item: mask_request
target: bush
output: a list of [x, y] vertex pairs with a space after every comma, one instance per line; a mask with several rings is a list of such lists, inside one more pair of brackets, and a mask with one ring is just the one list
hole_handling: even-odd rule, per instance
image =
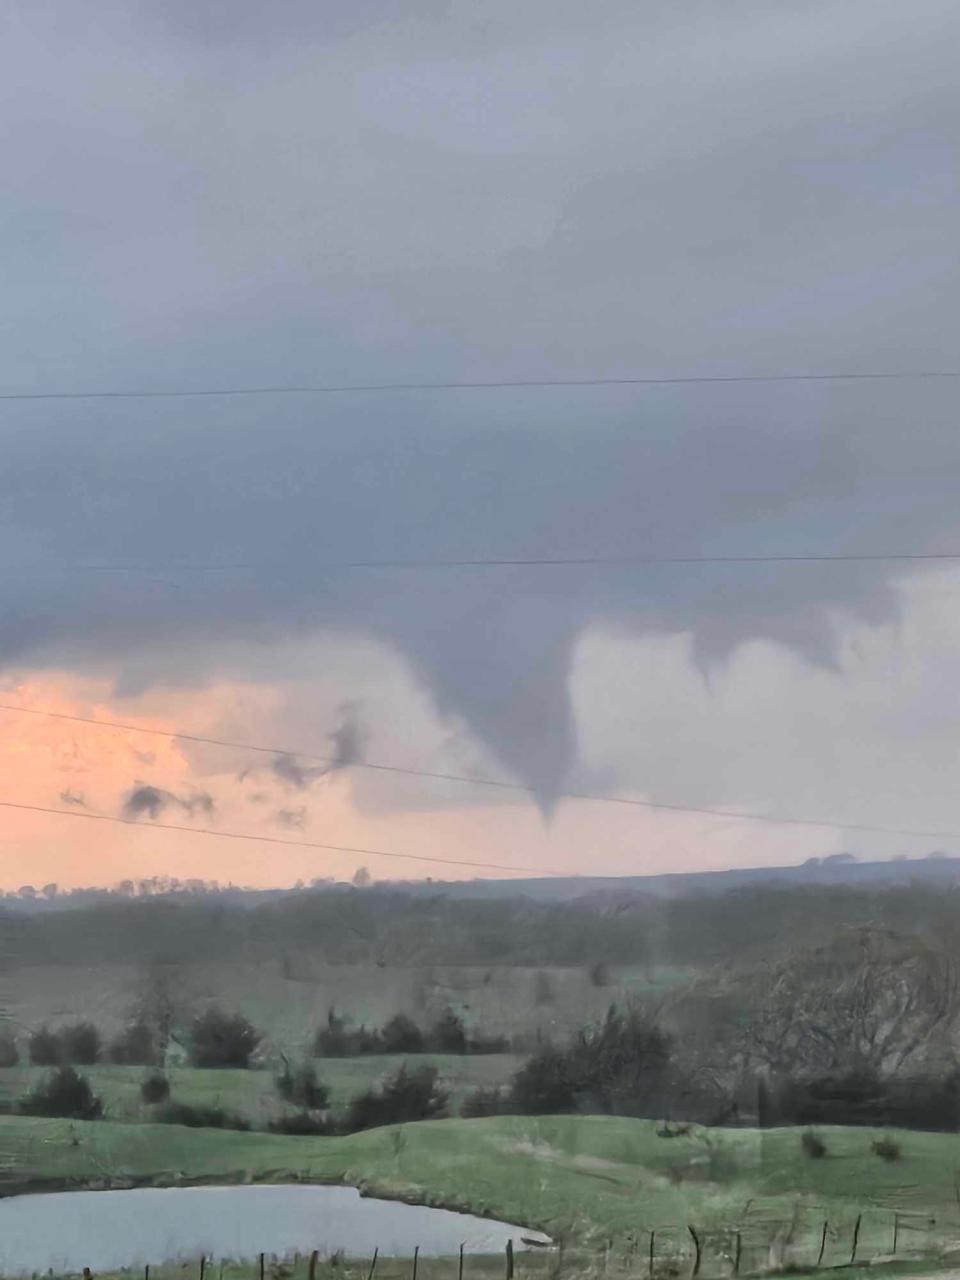
[[79, 1120], [92, 1120], [101, 1119], [103, 1112], [102, 1100], [94, 1095], [87, 1079], [77, 1073], [71, 1065], [64, 1065], [52, 1072], [45, 1082], [36, 1086], [19, 1104], [18, 1110], [22, 1115], [55, 1117]]
[[328, 1105], [329, 1095], [329, 1088], [317, 1080], [315, 1071], [312, 1065], [307, 1063], [292, 1069], [285, 1061], [283, 1071], [277, 1076], [275, 1081], [277, 1092], [285, 1101], [295, 1104], [303, 1110], [322, 1110]]
[[399, 1013], [384, 1026], [379, 1037], [379, 1051], [386, 1054], [399, 1054], [404, 1053], [417, 1054], [423, 1052], [425, 1047], [424, 1034], [418, 1025], [407, 1015]]
[[19, 1054], [15, 1037], [11, 1031], [3, 1028], [0, 1032], [0, 1068], [7, 1068], [16, 1066], [19, 1062]]
[[812, 1131], [807, 1130], [801, 1136], [801, 1146], [804, 1154], [810, 1158], [819, 1159], [825, 1157], [827, 1153], [827, 1147], [824, 1141], [816, 1134]]
[[314, 1043], [314, 1055], [318, 1057], [349, 1057], [355, 1048], [355, 1036], [347, 1029], [347, 1020], [337, 1015], [335, 1007], [331, 1006], [328, 1012], [326, 1026], [318, 1029]]
[[270, 1132], [293, 1136], [328, 1136], [334, 1132], [334, 1127], [330, 1120], [323, 1116], [319, 1116], [306, 1111], [301, 1111], [294, 1114], [284, 1116], [269, 1122], [268, 1127]]
[[250, 1129], [250, 1123], [239, 1114], [229, 1112], [217, 1105], [193, 1105], [171, 1101], [156, 1114], [156, 1122], [195, 1128], [207, 1128], [241, 1130], [245, 1131]]
[[522, 1114], [562, 1113], [577, 1110], [615, 1114], [650, 1115], [662, 1106], [671, 1057], [671, 1040], [659, 1027], [634, 1010], [623, 1015], [612, 1005], [602, 1024], [582, 1033], [570, 1047], [562, 1051], [548, 1045], [538, 1049], [515, 1075], [511, 1087], [511, 1105]]
[[168, 1077], [161, 1072], [153, 1072], [145, 1077], [140, 1086], [140, 1095], [143, 1102], [149, 1105], [155, 1105], [168, 1101], [170, 1094], [170, 1083]]
[[505, 1108], [505, 1098], [502, 1090], [494, 1086], [485, 1087], [481, 1086], [466, 1096], [461, 1106], [461, 1115], [465, 1118], [477, 1118], [494, 1116], [502, 1114]]
[[898, 1143], [887, 1136], [874, 1140], [871, 1145], [874, 1153], [879, 1157], [889, 1162], [894, 1162], [899, 1160], [901, 1156], [901, 1149]]
[[481, 1036], [468, 1038], [467, 1052], [475, 1055], [510, 1053], [510, 1042], [506, 1036]]
[[193, 1021], [190, 1034], [190, 1060], [192, 1065], [199, 1068], [248, 1068], [251, 1056], [263, 1037], [242, 1014], [229, 1015], [213, 1005]]
[[121, 1065], [159, 1066], [161, 1058], [152, 1028], [145, 1021], [139, 1020], [132, 1023], [116, 1038], [110, 1044], [108, 1055], [112, 1062]]
[[101, 1043], [101, 1036], [95, 1025], [89, 1022], [78, 1022], [61, 1028], [59, 1035], [61, 1061], [68, 1064], [81, 1065], [94, 1065], [100, 1059]]
[[467, 1052], [467, 1039], [463, 1021], [452, 1009], [447, 1008], [436, 1021], [430, 1031], [428, 1038], [430, 1046], [436, 1053], [461, 1054]]
[[907, 1128], [955, 1133], [960, 1123], [960, 1076], [955, 1072], [941, 1076], [930, 1075], [881, 1080], [876, 1074], [854, 1072], [804, 1082], [786, 1081], [781, 1084], [775, 1100], [777, 1114], [783, 1122], [808, 1126], [831, 1125], [860, 1125], [878, 1128]]
[[576, 1110], [576, 1090], [570, 1073], [567, 1055], [548, 1044], [532, 1055], [513, 1077], [510, 1090], [510, 1100], [514, 1108], [521, 1114], [558, 1114]]
[[40, 1066], [58, 1066], [61, 1062], [61, 1046], [59, 1036], [47, 1027], [43, 1026], [30, 1035], [28, 1043], [28, 1052], [30, 1064]]
[[611, 977], [608, 965], [602, 961], [598, 961], [590, 966], [588, 972], [588, 976], [591, 983], [594, 987], [600, 989], [610, 985]]
[[437, 1118], [444, 1113], [447, 1099], [445, 1093], [437, 1087], [437, 1072], [434, 1067], [422, 1066], [409, 1071], [405, 1063], [379, 1089], [374, 1088], [354, 1097], [349, 1106], [344, 1126], [347, 1133], [392, 1124]]

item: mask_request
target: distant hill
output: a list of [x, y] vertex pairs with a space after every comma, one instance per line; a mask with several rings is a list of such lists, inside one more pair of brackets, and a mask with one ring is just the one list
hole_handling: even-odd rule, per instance
[[[699, 895], [719, 895], [731, 890], [760, 886], [780, 887], [840, 885], [858, 887], [921, 884], [960, 884], [960, 857], [936, 853], [923, 858], [862, 862], [847, 853], [810, 859], [799, 865], [609, 877], [558, 876], [460, 881], [421, 880], [413, 881], [376, 881], [372, 887], [418, 896], [484, 901], [523, 897], [543, 904], [642, 896], [657, 899], [675, 899]], [[336, 893], [359, 892], [347, 883], [330, 881], [292, 888], [257, 889], [192, 882], [162, 885], [146, 895], [154, 900], [167, 898], [200, 900], [214, 897], [223, 905], [255, 907], [306, 892]], [[21, 893], [0, 894], [0, 905], [10, 911], [31, 914], [87, 907], [101, 901], [132, 896], [118, 889], [93, 888], [64, 892], [48, 898], [39, 893], [24, 897]]]
[[662, 873], [648, 876], [594, 877], [578, 876], [456, 882], [404, 882], [400, 887], [413, 894], [445, 892], [450, 897], [485, 900], [521, 896], [539, 901], [560, 902], [583, 898], [642, 894], [664, 899], [700, 894], [719, 894], [734, 889], [762, 885], [781, 887], [792, 885], [846, 885], [853, 886], [910, 884], [914, 882], [960, 884], [960, 857], [936, 854], [925, 858], [862, 862], [849, 855], [841, 854], [812, 859], [795, 866], [740, 868], [717, 871]]

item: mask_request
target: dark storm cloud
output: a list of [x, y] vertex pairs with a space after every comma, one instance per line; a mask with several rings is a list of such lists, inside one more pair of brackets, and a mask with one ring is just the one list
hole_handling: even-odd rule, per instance
[[[48, 5], [17, 6], [6, 57], [22, 130], [7, 159], [5, 246], [11, 266], [0, 380], [9, 387], [176, 386], [931, 367], [954, 363], [960, 262], [954, 251], [960, 118], [955, 62], [960, 13], [944, 0], [797, 5], [617, 4], [419, 5], [399, 18], [372, 0], [366, 6], [288, 4], [265, 31], [262, 6], [201, 4], [111, 10], [116, 20], [74, 41]], [[818, 664], [833, 664], [845, 627], [896, 619], [903, 564], [345, 572], [329, 566], [343, 560], [917, 551], [960, 546], [954, 479], [960, 462], [954, 385], [843, 384], [19, 405], [2, 409], [0, 662], [119, 667], [121, 690], [202, 680], [217, 669], [225, 644], [258, 646], [320, 629], [376, 636], [403, 656], [442, 712], [461, 719], [548, 803], [576, 762], [576, 736], [567, 688], [572, 652], [591, 624], [688, 636], [705, 671], [751, 639], [776, 641]]]
[[[318, 765], [304, 765], [289, 753], [281, 753], [275, 756], [271, 763], [271, 770], [276, 777], [299, 790], [308, 789], [315, 781], [361, 762], [367, 733], [358, 717], [357, 710], [352, 704], [343, 704], [340, 709], [340, 722], [329, 736], [333, 750], [328, 762]], [[248, 768], [240, 777], [241, 781], [257, 772]]]
[[126, 795], [122, 809], [122, 816], [131, 821], [145, 816], [155, 820], [171, 807], [179, 808], [191, 816], [199, 815], [209, 820], [215, 815], [215, 804], [211, 796], [204, 792], [196, 792], [182, 798], [169, 791], [149, 784], [137, 784]]

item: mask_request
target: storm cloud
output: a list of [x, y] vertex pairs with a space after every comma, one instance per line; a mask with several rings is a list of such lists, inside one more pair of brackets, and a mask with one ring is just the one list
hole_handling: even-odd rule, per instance
[[[598, 12], [573, 3], [411, 5], [280, 4], [266, 30], [258, 4], [105, 7], [113, 18], [75, 42], [52, 4], [14, 5], [5, 56], [22, 126], [6, 157], [7, 327], [0, 376], [7, 389], [151, 388], [943, 368], [954, 365], [960, 261], [956, 254], [959, 11], [947, 2], [693, 5], [612, 3]], [[576, 647], [590, 627], [684, 638], [707, 677], [744, 644], [767, 640], [829, 670], [850, 627], [897, 622], [905, 578], [923, 571], [909, 562], [383, 569], [344, 568], [355, 561], [779, 556], [960, 550], [956, 383], [907, 381], [468, 391], [3, 404], [0, 419], [0, 664], [115, 670], [119, 693], [213, 678], [227, 644], [253, 652], [311, 633], [372, 637], [400, 655], [442, 716], [461, 723], [549, 807], [579, 764], [569, 680]]]
[[172, 807], [183, 811], [192, 817], [198, 814], [208, 820], [213, 818], [216, 808], [213, 798], [205, 792], [197, 792], [191, 795], [179, 796], [167, 790], [151, 784], [138, 783], [131, 788], [125, 797], [122, 809], [122, 816], [128, 820], [136, 820], [145, 816], [155, 820]]

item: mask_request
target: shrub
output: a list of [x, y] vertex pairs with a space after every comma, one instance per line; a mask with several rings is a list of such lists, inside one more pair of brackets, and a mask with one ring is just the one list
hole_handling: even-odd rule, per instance
[[379, 1037], [379, 1051], [386, 1054], [395, 1054], [406, 1053], [415, 1054], [423, 1052], [425, 1047], [423, 1031], [407, 1014], [399, 1013], [384, 1026]]
[[494, 1086], [485, 1087], [481, 1086], [466, 1096], [461, 1106], [461, 1115], [465, 1118], [479, 1118], [499, 1115], [503, 1113], [505, 1106], [505, 1098], [502, 1090]]
[[583, 1032], [569, 1048], [561, 1051], [549, 1045], [539, 1048], [512, 1079], [511, 1103], [520, 1113], [535, 1114], [561, 1113], [576, 1110], [616, 1114], [649, 1115], [663, 1103], [663, 1092], [671, 1057], [671, 1039], [656, 1025], [635, 1010], [623, 1015], [612, 1005], [599, 1027]]
[[826, 1156], [827, 1152], [827, 1147], [824, 1141], [816, 1134], [812, 1131], [807, 1130], [801, 1136], [801, 1146], [804, 1154], [810, 1158], [818, 1159]]
[[117, 1037], [110, 1044], [108, 1055], [112, 1062], [121, 1065], [159, 1066], [161, 1059], [153, 1030], [146, 1021], [139, 1020], [132, 1023]]
[[313, 1066], [307, 1062], [293, 1069], [285, 1061], [283, 1071], [277, 1076], [275, 1081], [277, 1092], [285, 1101], [295, 1104], [303, 1110], [321, 1110], [327, 1106], [329, 1097], [329, 1088], [318, 1080]]
[[510, 1053], [510, 1040], [505, 1036], [480, 1036], [468, 1038], [467, 1052], [476, 1055]]
[[166, 1075], [158, 1071], [147, 1075], [140, 1084], [140, 1095], [143, 1102], [149, 1105], [155, 1105], [168, 1101], [170, 1094], [170, 1082]]
[[326, 1136], [334, 1133], [334, 1127], [331, 1121], [325, 1117], [316, 1115], [306, 1111], [301, 1111], [294, 1114], [283, 1116], [268, 1123], [269, 1132], [293, 1136]]
[[28, 1053], [31, 1064], [41, 1066], [55, 1066], [61, 1063], [61, 1046], [59, 1036], [47, 1027], [43, 1026], [30, 1035], [28, 1043]]
[[314, 1042], [314, 1055], [318, 1057], [348, 1057], [353, 1052], [355, 1039], [347, 1027], [347, 1020], [337, 1015], [335, 1007], [331, 1006], [328, 1012], [326, 1025], [318, 1030]]
[[156, 1122], [196, 1128], [209, 1128], [239, 1130], [250, 1130], [250, 1123], [239, 1114], [230, 1112], [216, 1105], [193, 1105], [170, 1101], [156, 1115]]
[[7, 1068], [16, 1066], [19, 1062], [19, 1054], [15, 1037], [9, 1029], [0, 1029], [0, 1068]]
[[887, 1136], [874, 1140], [871, 1145], [874, 1153], [879, 1157], [889, 1162], [894, 1162], [899, 1160], [901, 1156], [901, 1149], [898, 1143], [894, 1140]]
[[463, 1021], [452, 1009], [446, 1008], [432, 1027], [428, 1037], [431, 1048], [438, 1053], [461, 1054], [467, 1051], [467, 1039]]
[[242, 1014], [229, 1015], [213, 1005], [193, 1021], [190, 1034], [190, 1060], [192, 1065], [199, 1068], [219, 1068], [223, 1067], [248, 1068], [251, 1056], [263, 1037]]
[[610, 985], [611, 977], [608, 965], [602, 961], [598, 961], [590, 966], [588, 972], [588, 976], [591, 983], [595, 988], [603, 988]]
[[514, 1076], [511, 1083], [510, 1096], [511, 1103], [520, 1114], [555, 1114], [568, 1112], [576, 1109], [576, 1091], [571, 1077], [567, 1055], [547, 1044], [533, 1054]]
[[373, 1088], [353, 1098], [349, 1106], [344, 1126], [347, 1133], [384, 1125], [437, 1118], [444, 1113], [447, 1099], [445, 1093], [437, 1087], [437, 1071], [434, 1067], [424, 1066], [409, 1070], [405, 1063], [378, 1088]]
[[61, 1028], [59, 1035], [61, 1062], [77, 1065], [93, 1065], [99, 1060], [101, 1048], [101, 1036], [95, 1025], [89, 1022], [79, 1022]]
[[92, 1120], [101, 1119], [103, 1112], [102, 1100], [94, 1095], [87, 1079], [77, 1073], [71, 1065], [64, 1065], [52, 1072], [45, 1082], [39, 1084], [21, 1100], [18, 1110], [23, 1115], [65, 1118], [79, 1120]]

